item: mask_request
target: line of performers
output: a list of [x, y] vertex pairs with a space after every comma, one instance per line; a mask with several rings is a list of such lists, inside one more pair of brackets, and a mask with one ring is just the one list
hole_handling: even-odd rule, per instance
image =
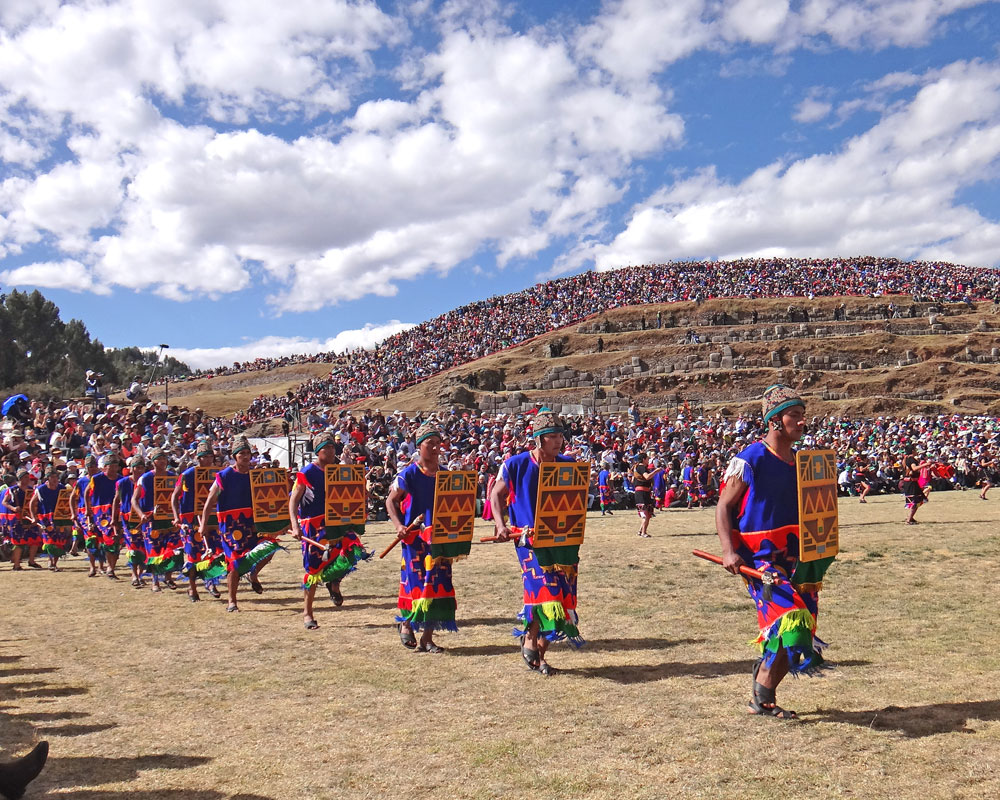
[[[123, 547], [136, 588], [151, 574], [154, 591], [173, 586], [173, 572], [185, 575], [191, 600], [199, 600], [199, 584], [218, 597], [217, 585], [225, 581], [228, 612], [239, 611], [237, 589], [243, 577], [256, 593], [264, 591], [258, 575], [281, 546], [276, 538], [288, 528], [301, 545], [303, 559], [304, 625], [311, 631], [319, 627], [312, 610], [316, 588], [323, 584], [338, 607], [344, 602], [339, 582], [371, 555], [357, 535], [363, 528], [326, 525], [326, 470], [337, 461], [333, 437], [324, 433], [313, 441], [314, 461], [296, 474], [288, 499], [290, 524], [277, 531], [260, 530], [254, 519], [250, 477], [251, 449], [245, 437], [236, 437], [232, 451], [235, 464], [216, 473], [199, 514], [195, 507], [196, 467], [170, 479], [164, 452], [150, 451], [151, 470], [132, 463], [133, 477], [118, 478], [116, 461], [87, 462], [87, 474], [70, 490], [93, 577], [103, 568], [112, 579]], [[797, 475], [791, 446], [804, 432], [804, 402], [787, 386], [774, 386], [766, 391], [762, 404], [769, 434], [734, 458], [727, 469], [716, 517], [724, 568], [738, 575], [747, 567], [770, 573], [775, 580], [745, 579], [758, 613], [760, 659], [754, 664], [750, 713], [781, 719], [796, 716], [776, 704], [775, 687], [788, 672], [810, 673], [824, 664], [816, 631], [818, 579], [801, 585], [791, 583], [798, 561]], [[562, 640], [582, 645], [577, 612], [578, 546], [540, 546], [536, 515], [542, 465], [574, 461], [561, 453], [565, 445], [562, 420], [544, 408], [534, 417], [532, 450], [510, 457], [503, 465], [489, 498], [495, 513], [495, 542], [513, 541], [522, 572], [523, 602], [515, 631], [526, 666], [545, 677], [559, 672], [546, 660], [550, 644]], [[417, 458], [397, 476], [386, 504], [402, 554], [397, 623], [401, 645], [416, 652], [442, 653], [434, 632], [457, 629], [451, 555], [435, 553], [431, 535], [442, 432], [428, 421], [416, 433]], [[25, 474], [1, 498], [8, 534], [16, 547], [15, 569], [21, 569], [22, 552], [33, 565], [40, 546], [49, 557], [52, 570], [74, 542], [60, 515], [69, 515], [57, 473], [53, 473], [33, 492]], [[213, 453], [206, 443], [196, 451], [200, 468], [212, 467]], [[172, 479], [174, 488], [165, 502], [162, 486]]]

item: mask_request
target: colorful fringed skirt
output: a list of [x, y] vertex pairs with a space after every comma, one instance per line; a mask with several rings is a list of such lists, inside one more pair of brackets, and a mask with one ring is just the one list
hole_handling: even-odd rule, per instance
[[122, 520], [123, 544], [127, 556], [126, 560], [128, 565], [140, 567], [145, 565], [146, 561], [146, 553], [144, 541], [141, 529], [133, 526], [124, 514]]
[[112, 505], [92, 505], [92, 510], [96, 531], [96, 535], [103, 552], [115, 555], [119, 554], [121, 543], [111, 520]]
[[[523, 627], [515, 629], [514, 635], [518, 637], [526, 634], [532, 622], [538, 621], [539, 635], [550, 641], [568, 639], [571, 644], [578, 647], [585, 643], [578, 630], [577, 602], [577, 584], [579, 559], [578, 546], [540, 548], [536, 550], [523, 536], [515, 547], [522, 572], [524, 605], [517, 617]], [[511, 527], [515, 533], [520, 533], [519, 529]]]
[[42, 551], [51, 557], [56, 558], [64, 556], [70, 550], [73, 530], [71, 526], [54, 526], [50, 521], [41, 528], [42, 538]]
[[302, 541], [302, 551], [304, 575], [303, 580], [303, 589], [320, 584], [338, 584], [346, 575], [355, 570], [358, 563], [370, 559], [374, 553], [366, 551], [356, 532], [348, 526], [327, 528], [324, 524], [324, 515], [300, 520], [299, 525], [304, 537], [329, 545], [330, 551]]
[[40, 547], [43, 542], [42, 534], [37, 526], [25, 523], [23, 520], [15, 517], [9, 521], [8, 534], [12, 546], [17, 547]]
[[417, 533], [410, 543], [402, 540], [401, 576], [398, 605], [399, 613], [395, 621], [408, 623], [413, 630], [418, 631], [422, 629], [457, 631], [456, 619], [456, 601], [452, 578], [452, 559], [431, 557], [431, 544]]
[[183, 554], [178, 532], [173, 529], [166, 520], [154, 520], [142, 523], [143, 540], [146, 552], [146, 568], [149, 573], [156, 575], [164, 574], [179, 570], [183, 564]]
[[787, 556], [788, 552], [799, 552], [797, 527], [786, 526], [749, 539], [757, 541], [757, 549], [752, 551], [746, 539], [735, 531], [733, 536], [737, 551], [746, 563], [759, 571], [772, 573], [776, 579], [769, 591], [762, 581], [752, 578], [744, 578], [747, 588], [757, 610], [759, 635], [752, 643], [761, 655], [766, 666], [770, 666], [782, 650], [787, 654], [790, 672], [801, 674], [807, 674], [822, 667], [823, 657], [820, 650], [826, 646], [816, 635], [819, 584], [796, 585], [791, 582], [798, 560]]
[[185, 514], [182, 518], [180, 533], [183, 546], [183, 564], [181, 571], [191, 582], [200, 579], [207, 585], [216, 585], [228, 572], [224, 556], [213, 551], [211, 547], [206, 547], [206, 538], [199, 530], [199, 526], [193, 514], [189, 515]]

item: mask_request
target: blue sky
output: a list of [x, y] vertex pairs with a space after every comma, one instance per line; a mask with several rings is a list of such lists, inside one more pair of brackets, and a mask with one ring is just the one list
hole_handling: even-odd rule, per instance
[[82, 2], [7, 0], [0, 6], [0, 288], [38, 288], [109, 346], [171, 344], [171, 353], [201, 368], [248, 357], [366, 345], [461, 304], [572, 272], [656, 261], [770, 255], [828, 256], [870, 254], [996, 266], [1000, 260], [1000, 8], [977, 0], [671, 0], [369, 3], [334, 0], [117, 0]]

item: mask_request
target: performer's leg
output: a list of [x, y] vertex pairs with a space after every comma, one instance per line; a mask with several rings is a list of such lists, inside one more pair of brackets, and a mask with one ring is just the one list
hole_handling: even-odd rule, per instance
[[39, 548], [38, 544], [31, 544], [28, 549], [28, 560], [29, 566], [37, 567], [38, 566], [35, 559]]
[[239, 579], [239, 573], [234, 569], [230, 569], [227, 575], [227, 584], [228, 600], [227, 611], [238, 611], [237, 598], [237, 590]]
[[96, 552], [88, 548], [87, 552], [90, 565], [90, 570], [88, 573], [88, 577], [95, 577], [97, 573], [97, 561]]
[[21, 570], [21, 546], [14, 545], [11, 551], [12, 570]]
[[316, 588], [316, 583], [305, 588], [304, 593], [304, 623], [306, 628], [313, 629], [318, 626], [313, 614], [313, 607]]
[[118, 579], [115, 573], [115, 569], [118, 559], [118, 553], [114, 553], [109, 551], [107, 556], [108, 568], [108, 577], [112, 579]]

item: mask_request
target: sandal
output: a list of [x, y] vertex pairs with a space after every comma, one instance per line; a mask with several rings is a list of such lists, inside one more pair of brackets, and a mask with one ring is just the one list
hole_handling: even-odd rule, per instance
[[417, 645], [416, 639], [411, 628], [404, 629], [403, 623], [399, 623], [398, 628], [399, 635], [402, 645], [408, 649], [415, 649]]
[[426, 644], [420, 643], [415, 650], [417, 652], [425, 652], [435, 654], [439, 654], [445, 652], [445, 649], [434, 643], [432, 642]]
[[138, 579], [134, 579], [131, 581], [131, 585], [135, 588], [141, 588], [142, 584], [141, 583]]
[[240, 610], [237, 605], [233, 604], [231, 604], [226, 606], [226, 611], [230, 613], [235, 612], [239, 612]]
[[520, 640], [521, 642], [521, 655], [528, 668], [532, 670], [538, 670], [541, 660], [539, 651], [531, 649], [525, 646], [525, 636], [522, 635]]
[[178, 588], [176, 583], [171, 579], [166, 579], [165, 584], [169, 589], [174, 590]]
[[259, 580], [255, 574], [252, 573], [247, 577], [253, 591], [257, 594], [262, 594], [264, 590]]
[[188, 592], [188, 596], [191, 602], [193, 603], [198, 602], [200, 601], [200, 597], [196, 594], [192, 594], [191, 592]]
[[304, 621], [304, 628], [308, 630], [315, 630], [319, 628], [319, 626], [315, 619], [310, 618]]
[[748, 704], [747, 713], [751, 715], [767, 716], [782, 720], [791, 720], [798, 719], [797, 714], [793, 711], [782, 708], [776, 704], [776, 691], [772, 688], [766, 687], [757, 682], [756, 678], [763, 660], [759, 659], [754, 665], [752, 673], [753, 679], [752, 697]]
[[333, 588], [332, 584], [328, 584], [328, 590], [331, 598], [335, 606], [338, 607], [343, 606], [344, 598], [342, 594], [339, 590], [339, 588], [335, 589]]
[[553, 676], [559, 674], [561, 670], [551, 666], [546, 662], [541, 662], [538, 668], [538, 672], [544, 676], [548, 677]]
[[218, 599], [222, 596], [221, 595], [217, 588], [213, 585], [211, 586], [207, 586], [206, 590], [213, 598]]

